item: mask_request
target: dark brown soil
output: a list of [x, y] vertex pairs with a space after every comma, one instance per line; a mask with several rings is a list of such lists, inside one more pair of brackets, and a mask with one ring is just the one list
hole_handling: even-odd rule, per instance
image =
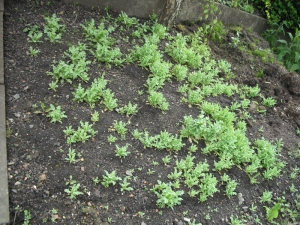
[[[284, 196], [291, 209], [297, 211], [294, 200], [296, 194], [289, 191], [292, 183], [299, 189], [299, 174], [294, 180], [289, 177], [293, 169], [300, 166], [299, 160], [295, 156], [299, 139], [295, 132], [300, 126], [300, 74], [290, 73], [275, 63], [263, 62], [259, 56], [251, 55], [237, 48], [232, 48], [228, 45], [236, 31], [230, 30], [220, 43], [208, 40], [213, 56], [217, 59], [227, 59], [232, 65], [233, 73], [237, 76], [230, 82], [260, 87], [262, 95], [276, 99], [278, 103], [272, 108], [259, 107], [267, 110], [265, 115], [249, 108], [252, 118], [247, 120], [247, 135], [250, 141], [263, 137], [267, 140], [283, 139], [284, 145], [280, 156], [286, 165], [280, 177], [269, 181], [261, 179], [259, 184], [250, 184], [249, 178], [242, 168], [234, 167], [226, 172], [239, 183], [236, 190], [239, 194], [229, 198], [224, 195], [224, 184], [218, 183], [219, 192], [202, 204], [197, 199], [189, 197], [187, 188], [182, 184], [180, 188], [185, 191], [181, 205], [171, 208], [159, 209], [156, 204], [157, 197], [150, 190], [159, 180], [168, 182], [167, 175], [173, 171], [176, 161], [186, 157], [190, 143], [184, 139], [185, 147], [177, 153], [144, 148], [143, 144], [132, 137], [131, 133], [136, 127], [140, 131], [147, 129], [153, 136], [165, 130], [173, 134], [179, 134], [184, 115], [191, 115], [195, 118], [199, 113], [199, 108], [195, 106], [191, 107], [181, 101], [182, 95], [176, 90], [180, 84], [174, 80], [166, 83], [162, 91], [170, 105], [170, 109], [165, 113], [147, 104], [147, 90], [144, 85], [150, 72], [135, 64], [125, 64], [121, 67], [110, 67], [97, 63], [91, 64], [89, 72], [92, 80], [104, 72], [110, 89], [114, 92], [120, 107], [131, 101], [139, 106], [139, 113], [129, 118], [114, 111], [106, 111], [98, 103], [93, 110], [87, 104], [74, 102], [72, 93], [76, 84], [60, 84], [56, 92], [49, 90], [49, 83], [53, 80], [47, 74], [54, 59], [60, 60], [70, 44], [75, 44], [79, 41], [84, 41], [80, 24], [87, 20], [95, 19], [96, 23], [106, 14], [104, 9], [90, 8], [75, 4], [70, 5], [54, 0], [45, 1], [11, 0], [5, 2], [4, 25], [4, 47], [6, 98], [8, 166], [11, 224], [23, 224], [24, 220], [23, 210], [28, 210], [33, 214], [29, 224], [53, 224], [50, 218], [55, 218], [56, 224], [178, 224], [187, 224], [189, 219], [204, 224], [228, 224], [231, 216], [246, 220], [245, 224], [258, 224], [254, 220], [257, 216], [263, 224], [267, 224], [265, 206], [272, 207], [277, 197]], [[61, 18], [67, 29], [60, 44], [52, 44], [48, 41], [35, 45], [29, 43], [27, 34], [23, 32], [26, 24], [44, 25], [44, 16], [54, 14]], [[95, 123], [94, 128], [98, 133], [94, 138], [83, 143], [71, 145], [83, 155], [78, 163], [72, 164], [65, 160], [69, 148], [63, 130], [68, 126], [78, 127], [80, 121], [89, 121], [94, 110], [100, 112], [100, 121]], [[129, 174], [127, 170], [134, 170], [130, 181], [133, 191], [121, 193], [119, 184], [105, 188], [101, 183], [96, 184], [92, 181], [97, 176], [101, 182], [105, 170], [110, 172], [115, 170], [122, 179]], [[68, 117], [60, 123], [51, 123], [46, 115], [35, 113], [34, 103], [39, 107], [42, 101], [48, 108], [50, 104], [61, 105]], [[256, 48], [265, 48], [269, 45], [258, 35], [244, 29], [240, 35], [240, 46], [251, 48], [250, 43], [256, 43]], [[110, 133], [118, 137], [116, 144], [122, 146], [129, 142], [131, 154], [121, 159], [114, 155], [115, 145], [108, 143], [107, 138]], [[70, 175], [79, 183], [82, 194], [71, 200], [65, 191]], [[110, 129], [115, 120], [128, 122], [126, 140], [122, 139]], [[223, 106], [229, 106], [238, 96], [231, 97], [217, 97], [206, 99], [214, 102], [218, 102]], [[213, 155], [204, 155], [199, 150], [195, 155], [195, 162], [206, 160], [212, 166], [217, 157]], [[270, 204], [260, 204], [259, 199], [264, 190], [272, 191], [274, 201]], [[129, 37], [129, 42], [122, 42], [119, 46], [124, 54], [133, 46]], [[38, 47], [40, 51], [37, 58], [27, 55], [30, 46]], [[288, 224], [287, 221], [292, 222], [291, 217], [285, 218], [280, 214], [276, 221], [280, 224]], [[130, 31], [114, 32], [114, 38], [130, 36]], [[167, 155], [171, 156], [171, 161], [166, 167], [161, 160]], [[252, 204], [257, 206], [257, 210], [250, 210]], [[210, 170], [219, 179], [220, 174]], [[261, 77], [256, 76], [259, 71], [263, 72]], [[199, 149], [203, 147], [203, 143], [198, 142]], [[137, 91], [144, 91], [144, 95], [139, 95]], [[113, 17], [119, 16], [110, 10]], [[52, 213], [52, 209], [57, 209], [57, 213]], [[187, 29], [194, 30], [194, 25]], [[165, 60], [172, 60], [167, 55]], [[173, 29], [170, 33], [178, 32]], [[156, 166], [152, 162], [159, 162]]]

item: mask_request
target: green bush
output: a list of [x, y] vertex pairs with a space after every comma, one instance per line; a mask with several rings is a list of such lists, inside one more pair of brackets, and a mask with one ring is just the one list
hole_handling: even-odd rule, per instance
[[250, 4], [251, 3], [263, 13], [264, 13], [268, 20], [271, 24], [275, 23], [280, 24], [284, 22], [286, 23], [287, 28], [295, 29], [300, 23], [300, 16], [298, 12], [300, 12], [300, 1], [298, 0], [249, 0]]

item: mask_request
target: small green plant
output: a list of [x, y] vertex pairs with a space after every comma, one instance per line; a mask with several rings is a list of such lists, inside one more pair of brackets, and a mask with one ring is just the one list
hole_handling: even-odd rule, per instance
[[281, 207], [281, 204], [279, 203], [277, 203], [271, 208], [265, 206], [266, 212], [267, 221], [270, 222], [274, 219], [276, 219], [278, 217], [279, 211]]
[[91, 114], [91, 121], [94, 122], [94, 123], [99, 121], [99, 112], [95, 111], [95, 112]]
[[59, 25], [60, 18], [57, 17], [56, 14], [54, 14], [50, 17], [51, 16], [48, 16], [44, 18], [46, 22], [44, 28], [44, 32], [47, 36], [50, 41], [50, 42], [54, 43], [59, 41], [61, 39], [62, 35], [65, 31], [65, 26], [60, 24]]
[[196, 223], [196, 222], [195, 218], [192, 222], [188, 222], [188, 225], [202, 225], [202, 223]]
[[180, 64], [176, 64], [173, 69], [173, 73], [175, 77], [176, 77], [178, 81], [181, 81], [185, 79], [187, 75], [188, 69], [186, 66]]
[[237, 184], [238, 183], [234, 180], [231, 180], [227, 182], [225, 192], [226, 196], [230, 198], [232, 196], [237, 194], [235, 191]]
[[25, 30], [24, 28], [23, 32], [28, 33], [29, 41], [30, 42], [36, 43], [43, 42], [40, 39], [42, 38], [43, 34], [38, 25], [27, 24]]
[[170, 182], [169, 184], [162, 182], [159, 180], [158, 180], [156, 185], [150, 190], [154, 193], [155, 193], [158, 199], [157, 199], [156, 203], [159, 208], [163, 208], [168, 207], [172, 208], [176, 205], [180, 205], [181, 203], [182, 198], [179, 196], [183, 195], [184, 191], [180, 190], [181, 191], [173, 191]]
[[40, 51], [39, 49], [36, 49], [31, 46], [30, 47], [28, 54], [34, 57], [38, 57], [37, 56]]
[[30, 224], [30, 220], [32, 217], [32, 216], [29, 210], [24, 210], [24, 220], [23, 225], [29, 225]]
[[245, 220], [237, 218], [235, 218], [232, 216], [230, 216], [230, 225], [244, 225], [244, 222], [247, 222]]
[[123, 137], [125, 137], [127, 130], [126, 126], [127, 124], [121, 121], [116, 121], [115, 119], [113, 126], [113, 127], [117, 132], [119, 134]]
[[49, 83], [49, 88], [53, 90], [54, 91], [56, 91], [58, 87], [57, 82], [58, 81], [51, 81], [53, 82]]
[[[295, 29], [295, 33], [294, 37], [293, 34], [289, 32], [288, 33], [290, 40], [289, 42], [285, 40], [281, 39], [277, 41], [281, 44], [279, 44], [275, 51], [277, 54], [279, 60], [283, 62], [286, 67], [290, 72], [295, 71], [300, 71], [300, 32], [298, 28]], [[299, 23], [299, 27], [300, 29], [300, 25]]]
[[134, 189], [128, 185], [130, 185], [130, 184], [127, 180], [131, 177], [126, 176], [123, 180], [123, 182], [120, 182], [121, 190], [122, 192], [127, 191], [131, 191]]
[[150, 167], [147, 172], [148, 175], [152, 175], [155, 171], [150, 169]]
[[197, 147], [195, 144], [192, 144], [189, 148], [189, 152], [194, 153], [196, 152], [198, 148]]
[[76, 163], [76, 153], [74, 149], [70, 148], [69, 147], [69, 151], [66, 158], [64, 159], [70, 162], [71, 163]]
[[109, 143], [111, 144], [112, 143], [116, 142], [117, 138], [118, 137], [116, 137], [111, 134], [107, 137]]
[[262, 105], [269, 107], [273, 107], [276, 103], [277, 101], [271, 97], [265, 98], [263, 97], [262, 101]]
[[137, 104], [133, 105], [132, 106], [131, 102], [129, 102], [128, 105], [126, 105], [121, 108], [120, 109], [120, 113], [122, 114], [126, 114], [127, 118], [129, 115], [133, 115], [137, 113], [138, 112], [137, 108]]
[[158, 166], [160, 164], [156, 161], [153, 161], [152, 164], [154, 166]]
[[84, 194], [82, 192], [78, 191], [80, 187], [80, 184], [78, 183], [75, 182], [77, 181], [73, 181], [72, 184], [69, 185], [71, 186], [70, 189], [64, 189], [65, 192], [69, 195], [71, 199], [75, 199], [78, 195]]
[[119, 147], [117, 144], [116, 147], [116, 151], [115, 149], [116, 155], [117, 156], [121, 158], [122, 157], [124, 157], [124, 158], [130, 154], [129, 150], [128, 152], [127, 149], [129, 145], [130, 144], [128, 144], [124, 145], [126, 146]]
[[105, 170], [106, 171], [104, 171], [106, 175], [102, 175], [103, 179], [104, 180], [100, 183], [105, 187], [107, 187], [111, 184], [114, 185], [117, 183], [115, 182], [122, 179], [116, 175], [116, 171], [115, 170], [110, 173], [109, 172]]
[[163, 156], [162, 160], [165, 165], [169, 163], [171, 159], [169, 155], [168, 155], [164, 157]]
[[142, 218], [143, 216], [144, 218], [145, 212], [139, 211], [138, 214], [138, 216]]
[[290, 175], [291, 180], [292, 179], [296, 179], [294, 178], [298, 175], [296, 174], [299, 174], [300, 170], [296, 165], [295, 169], [294, 167]]
[[260, 203], [266, 203], [264, 202], [271, 203], [272, 199], [272, 192], [270, 191], [264, 191], [262, 196], [260, 198]]
[[98, 184], [100, 181], [98, 177], [97, 177], [93, 178], [93, 180], [94, 184]]
[[80, 126], [76, 131], [70, 126], [66, 127], [65, 131], [64, 129], [63, 131], [67, 137], [67, 144], [69, 144], [69, 145], [73, 143], [80, 142], [84, 143], [86, 141], [90, 138], [95, 136], [97, 133], [98, 132], [93, 129], [93, 124], [89, 124], [88, 122], [84, 122], [80, 121]]
[[240, 42], [239, 36], [239, 32], [237, 30], [236, 35], [236, 36], [231, 37], [232, 42], [228, 45], [230, 45], [230, 47], [235, 48], [237, 48]]
[[62, 119], [65, 118], [67, 118], [66, 114], [65, 116], [65, 111], [61, 111], [61, 106], [59, 106], [55, 107], [54, 105], [50, 104], [50, 109], [49, 107], [46, 111], [48, 112], [47, 117], [50, 117], [50, 122], [53, 123], [57, 122], [62, 123]]
[[148, 100], [151, 106], [152, 105], [153, 107], [157, 107], [164, 111], [168, 110], [169, 108], [169, 104], [164, 97], [162, 93], [154, 91], [150, 91], [149, 93]]

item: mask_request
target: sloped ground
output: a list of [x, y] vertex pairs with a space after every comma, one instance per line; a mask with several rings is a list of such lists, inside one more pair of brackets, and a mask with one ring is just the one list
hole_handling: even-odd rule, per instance
[[[78, 5], [67, 5], [59, 1], [6, 1], [4, 19], [5, 75], [7, 103], [7, 120], [8, 164], [11, 216], [11, 224], [24, 224], [24, 210], [28, 210], [31, 215], [30, 224], [78, 224], [188, 224], [189, 220], [204, 224], [237, 224], [237, 218], [245, 224], [267, 224], [267, 218], [273, 220], [266, 211], [265, 206], [276, 211], [273, 205], [280, 204], [279, 217], [273, 219], [282, 225], [299, 221], [299, 197], [297, 189], [299, 185], [299, 164], [298, 137], [296, 132], [300, 126], [299, 91], [299, 75], [287, 72], [280, 66], [273, 62], [272, 56], [261, 50], [269, 46], [262, 38], [248, 30], [237, 28], [228, 28], [228, 32], [221, 42], [207, 41], [211, 51], [203, 65], [209, 64], [210, 60], [228, 60], [234, 77], [228, 77], [224, 71], [220, 70], [215, 79], [227, 85], [237, 85], [232, 95], [219, 94], [206, 96], [199, 102], [189, 104], [184, 101], [192, 94], [186, 92], [178, 93], [178, 88], [185, 84], [189, 84], [188, 78], [179, 82], [173, 77], [165, 81], [163, 88], [159, 89], [169, 104], [169, 110], [163, 111], [150, 105], [148, 101], [148, 88], [145, 84], [153, 70], [150, 66], [140, 67], [141, 60], [146, 54], [140, 55], [130, 63], [123, 62], [121, 66], [109, 65], [96, 61], [90, 52], [86, 49], [86, 58], [91, 61], [88, 72], [90, 78], [88, 82], [77, 81], [59, 83], [56, 92], [50, 89], [48, 84], [55, 80], [47, 73], [53, 71], [53, 60], [71, 62], [64, 54], [72, 44], [77, 46], [78, 42], [86, 43], [90, 51], [92, 47], [85, 39], [80, 24], [93, 19], [98, 27], [100, 20], [104, 18], [106, 27], [112, 25], [117, 29], [109, 35], [115, 39], [114, 46], [121, 49], [123, 59], [136, 45], [143, 46], [144, 39], [130, 36], [138, 25], [127, 28], [121, 22], [113, 22], [120, 16], [109, 10], [110, 19], [104, 9], [88, 8]], [[243, 107], [229, 111], [234, 113], [234, 122], [223, 125], [222, 131], [216, 135], [214, 140], [208, 140], [198, 132], [199, 139], [192, 136], [179, 138], [186, 126], [184, 116], [191, 116], [195, 120], [204, 108], [203, 104], [204, 100], [230, 108], [233, 102], [239, 103], [245, 99], [251, 100]], [[208, 186], [209, 191], [216, 188], [217, 192], [203, 202], [199, 202], [202, 192], [193, 197], [188, 196], [192, 189], [197, 192], [203, 183], [204, 177], [198, 179], [191, 189], [182, 175], [178, 180], [179, 188], [174, 187], [174, 182], [167, 177], [181, 161], [194, 157], [190, 172], [197, 163], [208, 163], [209, 167], [205, 174], [214, 177], [217, 181], [216, 185]], [[215, 154], [202, 152], [212, 143], [217, 143], [226, 130], [226, 125], [229, 131], [234, 126], [233, 141], [236, 136], [245, 137], [242, 149], [251, 153], [248, 158], [225, 169], [217, 170], [214, 163], [219, 161], [221, 146], [214, 150]], [[104, 79], [108, 82], [106, 88], [111, 90], [118, 106], [108, 110], [104, 100], [99, 100], [92, 109], [86, 102], [79, 103], [72, 100], [80, 82], [86, 90], [95, 78], [99, 78], [105, 72]], [[61, 19], [60, 23], [66, 25], [66, 30], [60, 43], [53, 44], [46, 40], [44, 34], [42, 43], [34, 44], [29, 42], [28, 35], [23, 31], [27, 24], [35, 24], [43, 27], [45, 23], [44, 17], [55, 13]], [[256, 173], [248, 175], [245, 171], [259, 151], [256, 141], [263, 139], [270, 141], [273, 154], [265, 158], [276, 156], [276, 164], [285, 164], [278, 176], [271, 179], [264, 179], [265, 168], [258, 169]], [[141, 133], [147, 130], [152, 137], [166, 130], [185, 145], [178, 151], [167, 149], [157, 150], [158, 146], [150, 148], [131, 134], [137, 129]], [[172, 190], [184, 192], [177, 206], [161, 208], [156, 203], [158, 198], [152, 190], [159, 180], [166, 183]], [[83, 143], [79, 142], [68, 145], [65, 128], [71, 126], [76, 130], [79, 126], [81, 121], [90, 123], [97, 134]], [[200, 26], [195, 24], [184, 24], [180, 29], [170, 31], [158, 44], [163, 61], [172, 63], [171, 71], [176, 62], [164, 51], [172, 42], [170, 36], [182, 31], [186, 35], [192, 34]], [[62, 123], [52, 123], [41, 103], [48, 109], [50, 105], [61, 106], [67, 117], [62, 119]], [[106, 172], [115, 171], [122, 180], [106, 188], [101, 183]], [[238, 183], [234, 193], [230, 198], [225, 195], [226, 183], [221, 181], [225, 174]], [[120, 113], [122, 107], [130, 102], [137, 105], [138, 114], [127, 116]], [[122, 121], [128, 130], [125, 137], [118, 134], [113, 126], [116, 121]], [[121, 158], [115, 155], [116, 145], [120, 147], [128, 145], [129, 155]], [[70, 189], [73, 184], [80, 184], [78, 191], [83, 192], [72, 199], [64, 189]], [[277, 101], [274, 107], [263, 106], [261, 96], [270, 97]], [[258, 85], [261, 95], [249, 96], [247, 90], [243, 89], [244, 85], [254, 88]], [[120, 184], [126, 176], [133, 190], [123, 191]], [[272, 192], [271, 202], [261, 202], [261, 197], [266, 190]], [[214, 117], [215, 107], [213, 112], [202, 114], [214, 124], [221, 120]], [[75, 163], [71, 163], [67, 160], [70, 147], [76, 151]], [[40, 50], [37, 58], [27, 54], [31, 46]], [[99, 121], [91, 123], [91, 116], [96, 110], [99, 114]], [[199, 141], [193, 143], [197, 148], [197, 152], [191, 152], [192, 138]], [[237, 46], [231, 44], [238, 30], [239, 34]], [[117, 137], [116, 142], [110, 144], [107, 138], [111, 135]], [[241, 126], [247, 130], [236, 128], [238, 121], [244, 121]], [[163, 161], [168, 155], [171, 161], [165, 164]], [[192, 90], [202, 90], [205, 84], [199, 84], [199, 89]], [[147, 30], [146, 34], [151, 36], [153, 31]], [[226, 112], [220, 110], [220, 119]], [[155, 23], [150, 21], [147, 26], [151, 27]], [[189, 68], [189, 75], [196, 70]]]

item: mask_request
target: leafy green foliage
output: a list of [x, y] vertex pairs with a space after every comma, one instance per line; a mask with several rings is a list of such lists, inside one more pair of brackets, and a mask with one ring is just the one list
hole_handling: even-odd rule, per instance
[[135, 190], [133, 188], [129, 186], [130, 184], [127, 180], [131, 177], [126, 176], [123, 180], [123, 182], [120, 182], [121, 190], [122, 192], [126, 191], [130, 191]]
[[126, 26], [126, 28], [129, 28], [138, 23], [139, 20], [133, 17], [129, 17], [126, 13], [122, 12], [121, 12], [117, 18], [116, 21], [119, 22], [120, 22]]
[[200, 188], [200, 194], [199, 201], [202, 202], [206, 201], [208, 197], [212, 197], [214, 193], [218, 192], [219, 191], [216, 186], [217, 185], [217, 181], [216, 177], [215, 177], [211, 174], [210, 173], [206, 173], [202, 179], [201, 181]]
[[24, 210], [24, 220], [23, 225], [29, 225], [30, 224], [30, 220], [32, 217], [32, 216], [29, 210]]
[[188, 69], [187, 67], [180, 64], [176, 64], [173, 68], [172, 73], [173, 71], [174, 76], [176, 77], [178, 81], [181, 81], [185, 79], [187, 75]]
[[265, 0], [261, 1], [257, 0], [249, 0], [249, 2], [253, 4], [256, 8], [260, 9], [261, 12], [265, 14], [270, 24], [277, 23], [275, 24], [280, 24], [284, 23], [288, 29], [289, 28], [294, 29], [299, 23], [300, 25], [300, 18], [299, 14], [300, 2], [296, 0], [292, 0], [287, 2], [284, 2], [280, 0]]
[[91, 51], [91, 52], [98, 61], [105, 63], [109, 65], [112, 64], [116, 66], [120, 66], [123, 62], [124, 60], [121, 59], [122, 55], [122, 54], [119, 48], [114, 48], [112, 49], [109, 45], [105, 45], [102, 43], [97, 43], [95, 49], [95, 51]]
[[37, 56], [40, 51], [39, 49], [36, 49], [31, 46], [30, 47], [28, 54], [34, 57], [38, 57]]
[[65, 116], [65, 111], [61, 111], [61, 106], [59, 106], [55, 107], [54, 105], [50, 104], [50, 109], [49, 107], [46, 111], [48, 112], [47, 117], [51, 118], [50, 119], [50, 122], [53, 123], [57, 122], [62, 123], [62, 119], [65, 118], [67, 118], [66, 114]]
[[29, 41], [29, 42], [36, 43], [43, 42], [40, 39], [42, 38], [43, 34], [38, 25], [26, 24], [26, 26], [23, 31], [23, 32], [28, 33]]
[[127, 130], [126, 126], [127, 124], [121, 121], [117, 121], [115, 120], [113, 124], [113, 127], [117, 133], [121, 135], [123, 137], [125, 137]]
[[74, 182], [71, 182], [73, 183], [69, 185], [71, 186], [70, 189], [64, 189], [64, 193], [65, 192], [69, 195], [71, 199], [75, 199], [78, 195], [84, 194], [83, 193], [79, 191], [80, 185], [78, 182], [77, 184], [75, 180]]
[[121, 178], [116, 175], [116, 171], [115, 170], [110, 173], [109, 172], [105, 170], [106, 171], [104, 171], [106, 175], [102, 175], [103, 179], [103, 181], [101, 183], [103, 186], [107, 188], [108, 186], [112, 184], [113, 185], [115, 185], [118, 180], [121, 180]]
[[106, 30], [105, 27], [104, 23], [100, 23], [100, 24], [97, 29], [96, 25], [95, 27], [95, 22], [93, 18], [90, 22], [87, 22], [87, 21], [83, 24], [81, 24], [81, 28], [82, 27], [84, 31], [84, 35], [86, 40], [89, 41], [94, 45], [95, 45], [98, 43], [103, 45], [104, 46], [111, 46], [113, 43], [113, 39], [109, 37], [110, 30]]
[[[300, 72], [300, 32], [298, 28], [295, 29], [295, 33], [293, 36], [293, 34], [289, 32], [288, 34], [290, 39], [291, 40], [287, 41], [283, 39], [278, 40], [279, 44], [277, 48], [275, 48], [275, 51], [279, 60], [283, 62], [287, 69], [291, 72], [296, 71]], [[299, 18], [299, 29], [300, 27], [300, 16]]]
[[69, 148], [69, 151], [66, 158], [64, 159], [70, 162], [71, 163], [76, 163], [76, 154], [75, 149]]
[[53, 62], [52, 67], [52, 72], [46, 72], [58, 81], [59, 80], [66, 81], [70, 83], [74, 80], [78, 79], [79, 78], [83, 81], [88, 82], [89, 78], [87, 73], [89, 68], [87, 66], [92, 62], [88, 60], [86, 60], [86, 55], [85, 51], [86, 49], [86, 45], [81, 43], [82, 42], [78, 42], [78, 45], [69, 47], [68, 51], [64, 53], [66, 57], [68, 57], [71, 61], [71, 63], [69, 64], [61, 60], [57, 63], [56, 61]]
[[209, 37], [214, 41], [217, 42], [221, 42], [222, 38], [225, 36], [227, 32], [222, 22], [222, 21], [213, 20], [208, 24], [205, 25], [201, 28], [198, 29], [206, 36]]
[[85, 90], [79, 82], [79, 84], [76, 90], [72, 93], [74, 97], [74, 101], [83, 102], [87, 102], [90, 106], [91, 108], [95, 108], [94, 107], [97, 102], [101, 102], [108, 110], [112, 110], [118, 106], [116, 97], [115, 99], [114, 97], [114, 93], [112, 93], [109, 89], [105, 89], [107, 84], [107, 80], [104, 79], [104, 74], [102, 74], [102, 76], [95, 79], [92, 83], [90, 87], [86, 89]]
[[272, 220], [277, 218], [279, 213], [279, 211], [281, 207], [280, 203], [276, 203], [272, 208], [265, 207], [266, 209], [266, 214], [268, 222], [271, 222]]
[[124, 145], [126, 146], [119, 147], [117, 144], [116, 147], [116, 151], [115, 149], [116, 155], [117, 156], [121, 158], [122, 157], [124, 157], [124, 158], [130, 154], [129, 150], [128, 152], [127, 149], [129, 145], [130, 144], [128, 144]]
[[59, 24], [60, 18], [57, 17], [56, 14], [53, 14], [51, 17], [49, 16], [44, 17], [44, 18], [46, 22], [44, 28], [44, 32], [48, 37], [48, 38], [52, 43], [57, 42], [62, 38], [62, 35], [65, 31], [65, 25], [63, 25]]
[[178, 33], [173, 43], [167, 45], [166, 47], [166, 51], [177, 63], [181, 64], [185, 64], [193, 68], [193, 69], [197, 69], [201, 67], [202, 65], [202, 58], [209, 55], [209, 51], [206, 45], [199, 44], [195, 42], [196, 43], [192, 43], [192, 47], [188, 47], [187, 42], [187, 37], [181, 35], [183, 34], [179, 33]]
[[157, 107], [164, 111], [169, 109], [169, 104], [164, 97], [162, 93], [154, 91], [150, 91], [149, 93], [148, 100], [151, 106], [152, 105], [153, 107]]
[[144, 145], [144, 147], [153, 148], [160, 150], [165, 149], [175, 151], [179, 151], [184, 145], [182, 142], [181, 138], [178, 138], [177, 135], [173, 135], [169, 133], [166, 131], [161, 131], [159, 135], [152, 136], [151, 137], [147, 131], [144, 131], [144, 133], [138, 133], [138, 131], [136, 131], [134, 136], [140, 140]]
[[180, 190], [181, 191], [176, 191], [172, 190], [171, 184], [165, 183], [158, 180], [156, 185], [150, 190], [154, 193], [155, 193], [158, 199], [157, 199], [156, 203], [159, 208], [163, 208], [168, 207], [172, 208], [176, 205], [180, 205], [181, 203], [182, 198], [179, 196], [183, 195], [184, 191]]
[[98, 133], [91, 127], [94, 125], [87, 123], [89, 122], [84, 122], [80, 121], [80, 126], [76, 131], [71, 127], [73, 126], [66, 127], [65, 131], [64, 129], [63, 131], [67, 137], [67, 142], [69, 145], [73, 143], [79, 142], [83, 142], [83, 143], [89, 139], [89, 138], [93, 137]]
[[120, 108], [120, 113], [122, 114], [126, 114], [127, 118], [130, 115], [134, 115], [138, 112], [137, 108], [137, 104], [132, 105], [132, 104], [130, 101], [128, 104]]
[[157, 36], [146, 36], [144, 37], [145, 41], [144, 45], [140, 47], [141, 46], [135, 46], [135, 48], [131, 53], [132, 60], [135, 62], [139, 62], [140, 66], [144, 68], [147, 67], [148, 67], [156, 61], [162, 59], [162, 55], [158, 49], [158, 48], [157, 44], [159, 40]]

